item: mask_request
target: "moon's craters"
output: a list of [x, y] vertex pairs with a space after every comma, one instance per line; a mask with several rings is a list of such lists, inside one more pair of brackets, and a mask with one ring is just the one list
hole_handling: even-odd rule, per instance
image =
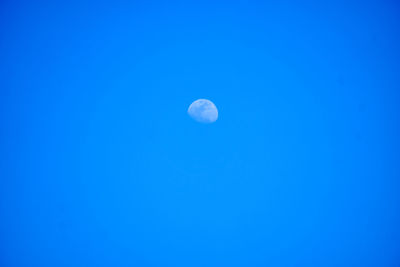
[[188, 109], [188, 114], [195, 120], [202, 123], [211, 123], [215, 122], [218, 118], [218, 111], [214, 103], [209, 100], [205, 99], [198, 99], [191, 104]]

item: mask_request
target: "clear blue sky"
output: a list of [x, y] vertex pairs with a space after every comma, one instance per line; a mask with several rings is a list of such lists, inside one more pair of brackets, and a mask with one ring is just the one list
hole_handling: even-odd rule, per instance
[[[400, 5], [394, 1], [158, 1], [56, 1], [52, 2], [8, 0], [0, 2], [0, 265], [6, 267], [120, 266], [157, 267], [227, 266], [326, 267], [332, 266], [399, 267], [400, 229]], [[186, 114], [190, 102], [200, 98], [211, 99], [219, 109], [219, 121], [206, 125], [197, 123]]]

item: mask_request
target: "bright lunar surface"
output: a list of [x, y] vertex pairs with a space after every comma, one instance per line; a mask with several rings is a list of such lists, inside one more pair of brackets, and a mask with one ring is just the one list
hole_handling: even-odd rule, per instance
[[191, 104], [188, 109], [188, 114], [195, 120], [202, 123], [211, 123], [215, 122], [218, 118], [218, 111], [214, 103], [206, 99], [198, 99]]

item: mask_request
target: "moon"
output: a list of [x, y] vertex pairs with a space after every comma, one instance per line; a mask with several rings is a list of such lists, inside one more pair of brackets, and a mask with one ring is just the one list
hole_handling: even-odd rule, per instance
[[218, 118], [218, 111], [214, 103], [209, 100], [205, 99], [198, 99], [191, 104], [188, 109], [188, 113], [190, 117], [197, 121], [201, 123], [211, 123], [215, 122]]

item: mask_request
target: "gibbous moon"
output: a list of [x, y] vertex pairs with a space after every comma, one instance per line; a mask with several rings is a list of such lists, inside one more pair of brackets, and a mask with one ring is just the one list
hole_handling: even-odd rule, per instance
[[202, 123], [211, 123], [215, 122], [218, 118], [218, 111], [214, 103], [209, 100], [205, 99], [198, 99], [191, 104], [188, 109], [188, 114], [195, 120]]

